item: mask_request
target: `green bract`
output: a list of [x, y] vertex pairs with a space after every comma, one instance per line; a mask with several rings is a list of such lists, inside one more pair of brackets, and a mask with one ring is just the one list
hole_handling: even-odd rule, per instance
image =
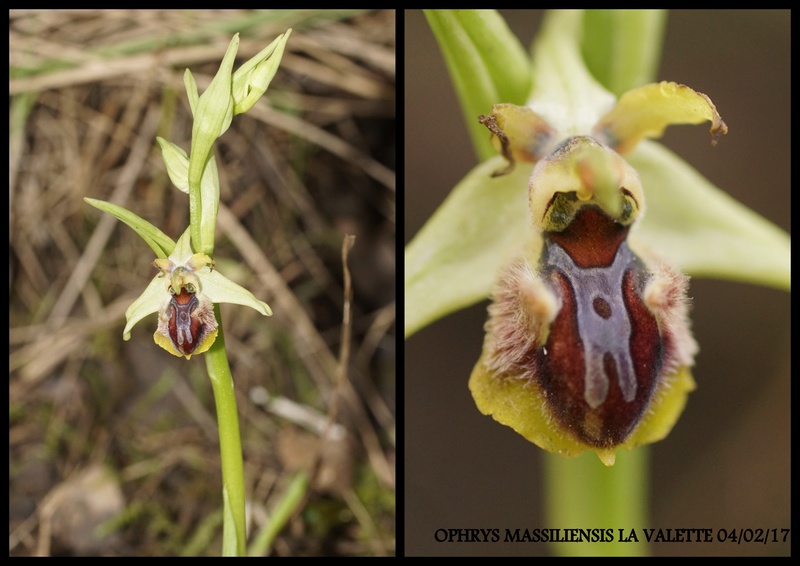
[[190, 187], [199, 186], [200, 180], [209, 158], [214, 141], [227, 131], [233, 118], [232, 75], [232, 68], [239, 43], [239, 37], [237, 33], [231, 41], [218, 71], [208, 88], [199, 98], [194, 114], [194, 120], [192, 132], [192, 149], [191, 153], [188, 178]]
[[190, 217], [199, 205], [199, 215], [197, 215], [199, 226], [200, 241], [208, 242], [205, 253], [212, 253], [213, 247], [214, 235], [218, 210], [220, 189], [219, 184], [219, 177], [214, 150], [210, 152], [208, 161], [201, 180], [199, 194], [199, 204], [197, 198], [193, 198], [190, 190], [188, 177], [189, 173], [190, 161], [185, 151], [173, 143], [158, 137], [157, 139], [162, 149], [162, 156], [165, 162], [170, 180], [181, 191], [190, 195]]

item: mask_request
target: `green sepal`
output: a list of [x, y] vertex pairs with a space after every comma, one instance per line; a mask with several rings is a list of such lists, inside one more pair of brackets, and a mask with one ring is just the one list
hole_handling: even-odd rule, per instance
[[407, 246], [405, 256], [405, 337], [438, 318], [486, 298], [500, 268], [513, 257], [527, 239], [535, 235], [531, 225], [527, 199], [527, 183], [532, 167], [517, 166], [510, 174], [493, 178], [491, 174], [505, 165], [503, 157], [496, 156], [473, 169], [455, 188], [433, 216]]
[[625, 159], [638, 173], [645, 188], [648, 210], [640, 225], [635, 227], [632, 233], [655, 252], [669, 260], [691, 276], [727, 279], [767, 286], [787, 291], [791, 289], [791, 238], [789, 234], [713, 185], [684, 160], [659, 143], [644, 140]]

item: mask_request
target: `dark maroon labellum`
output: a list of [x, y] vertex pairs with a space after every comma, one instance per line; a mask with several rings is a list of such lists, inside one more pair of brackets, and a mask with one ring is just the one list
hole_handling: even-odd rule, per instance
[[656, 319], [644, 303], [642, 293], [650, 275], [641, 261], [628, 247], [626, 239], [629, 228], [616, 222], [596, 206], [586, 206], [580, 210], [567, 228], [560, 232], [544, 233], [545, 245], [540, 264], [541, 275], [549, 283], [563, 304], [551, 326], [546, 344], [536, 352], [537, 362], [541, 369], [538, 379], [552, 413], [559, 422], [587, 444], [597, 447], [611, 448], [623, 442], [641, 420], [655, 391], [661, 369], [664, 347]]
[[170, 303], [170, 314], [168, 326], [169, 336], [175, 349], [183, 355], [191, 355], [202, 342], [208, 332], [204, 323], [196, 316], [192, 316], [199, 303], [195, 293], [190, 293], [183, 287], [179, 294], [172, 296]]

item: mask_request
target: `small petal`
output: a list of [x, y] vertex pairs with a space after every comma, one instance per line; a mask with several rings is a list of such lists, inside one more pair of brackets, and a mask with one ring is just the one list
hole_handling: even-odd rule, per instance
[[509, 173], [513, 169], [515, 161], [522, 161], [534, 163], [546, 155], [544, 151], [551, 140], [555, 132], [544, 119], [529, 108], [508, 103], [494, 105], [490, 116], [478, 116], [478, 121], [489, 129], [492, 133], [492, 140], [495, 146], [509, 162], [508, 168], [494, 172], [493, 177]]
[[728, 130], [710, 99], [704, 94], [697, 92], [686, 86], [671, 82], [664, 82], [651, 84], [626, 92], [618, 101], [614, 108], [599, 120], [594, 130], [595, 135], [621, 154], [629, 153], [643, 138], [660, 138], [667, 126], [677, 124], [699, 124], [705, 121], [711, 121], [712, 145]]

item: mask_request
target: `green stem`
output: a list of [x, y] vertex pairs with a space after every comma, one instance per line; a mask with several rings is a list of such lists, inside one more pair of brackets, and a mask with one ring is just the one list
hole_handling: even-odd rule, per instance
[[245, 503], [243, 465], [237, 406], [233, 381], [227, 357], [219, 305], [215, 305], [215, 314], [219, 323], [219, 331], [215, 342], [205, 355], [208, 373], [211, 380], [216, 404], [220, 443], [220, 450], [222, 470], [224, 508], [223, 543], [223, 556], [245, 556]]
[[274, 509], [270, 518], [258, 533], [254, 535], [249, 551], [249, 556], [268, 556], [271, 546], [277, 536], [290, 520], [302, 503], [308, 491], [309, 477], [305, 472], [298, 472], [291, 480], [282, 497]]
[[547, 527], [566, 529], [603, 529], [610, 542], [590, 542], [580, 543], [558, 542], [552, 547], [555, 554], [567, 556], [644, 556], [648, 554], [647, 543], [642, 540], [636, 541], [629, 535], [633, 529], [638, 537], [642, 536], [642, 528], [647, 528], [649, 480], [649, 447], [617, 451], [615, 466], [605, 467], [593, 452], [588, 452], [577, 458], [565, 458], [552, 454], [546, 454], [544, 470], [546, 521]]

